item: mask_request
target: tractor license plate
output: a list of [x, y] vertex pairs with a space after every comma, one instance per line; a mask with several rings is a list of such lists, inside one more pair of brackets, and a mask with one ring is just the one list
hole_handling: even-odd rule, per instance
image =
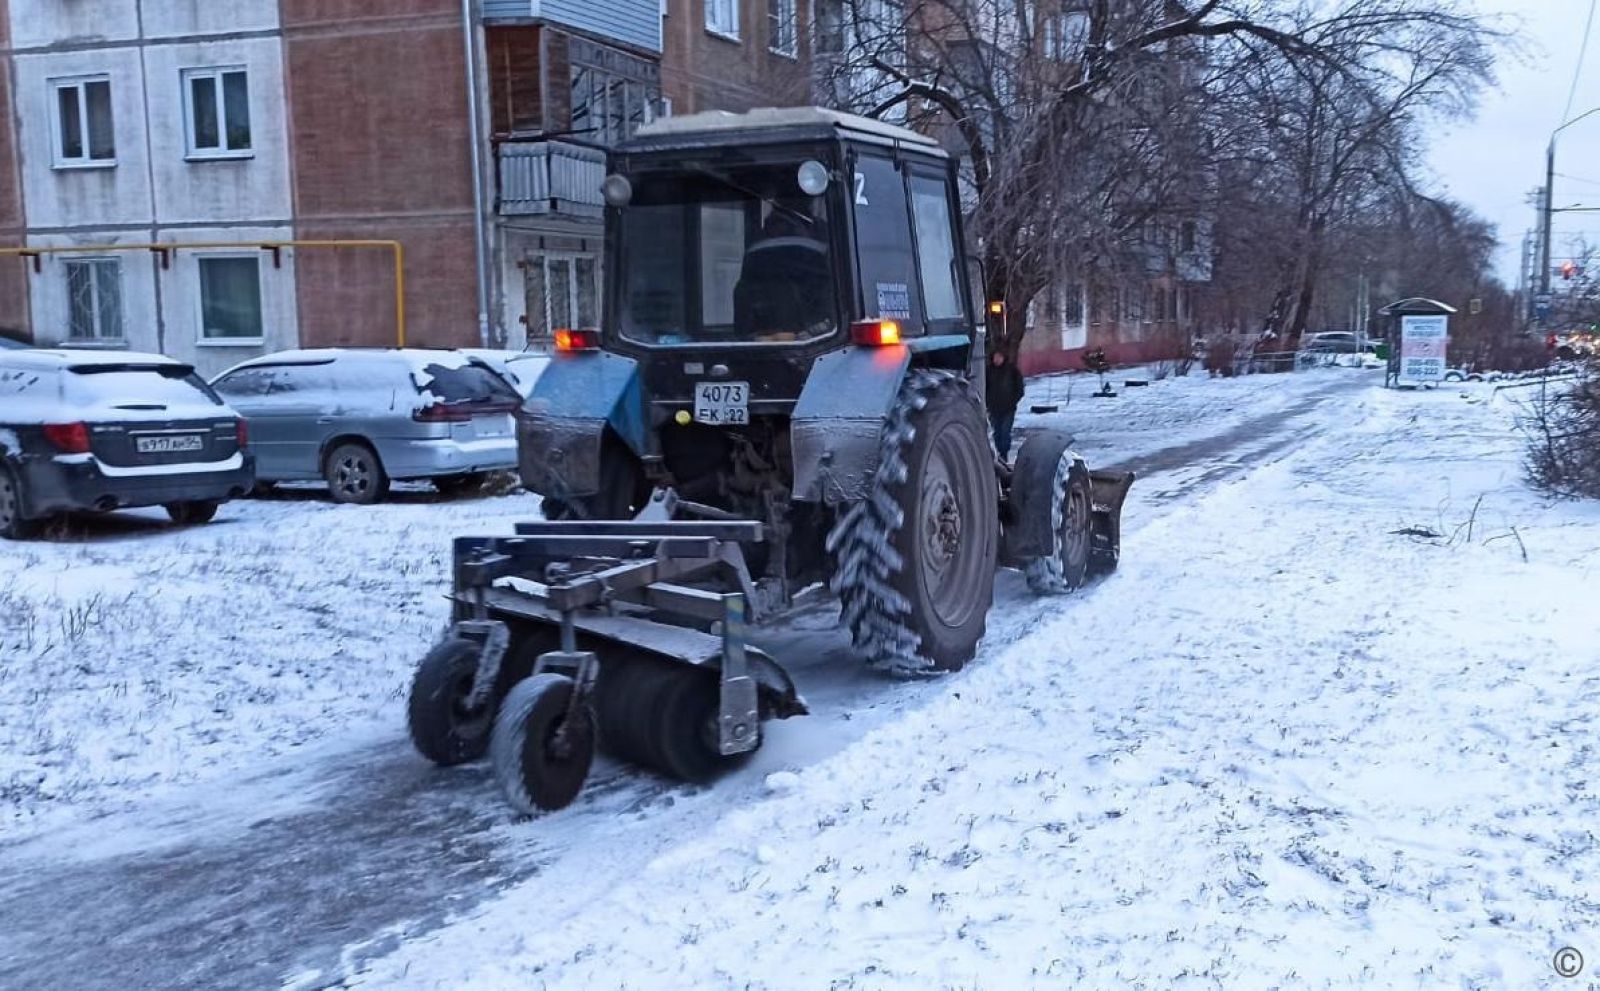
[[695, 387], [695, 404], [694, 419], [700, 423], [716, 425], [744, 425], [749, 423], [748, 414], [749, 386], [747, 382], [696, 382]]
[[135, 438], [136, 452], [141, 454], [172, 453], [198, 451], [203, 450], [203, 436], [198, 434], [183, 434], [185, 435], [149, 436]]

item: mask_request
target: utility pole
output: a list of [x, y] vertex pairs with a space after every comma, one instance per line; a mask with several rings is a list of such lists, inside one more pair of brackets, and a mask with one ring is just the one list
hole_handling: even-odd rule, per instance
[[1552, 134], [1547, 149], [1547, 166], [1545, 182], [1542, 215], [1542, 242], [1539, 275], [1539, 290], [1542, 295], [1548, 295], [1551, 289], [1550, 278], [1552, 243], [1553, 187], [1555, 160], [1555, 136], [1562, 128], [1558, 127]]
[[1542, 244], [1540, 256], [1540, 270], [1538, 283], [1541, 295], [1548, 296], [1551, 289], [1551, 267], [1553, 204], [1553, 185], [1555, 166], [1555, 153], [1556, 139], [1560, 132], [1586, 118], [1600, 113], [1600, 107], [1596, 107], [1567, 120], [1552, 131], [1547, 148], [1546, 175], [1542, 208]]

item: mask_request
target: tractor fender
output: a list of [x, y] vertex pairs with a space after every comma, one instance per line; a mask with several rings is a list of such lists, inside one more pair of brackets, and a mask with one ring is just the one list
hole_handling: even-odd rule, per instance
[[821, 356], [814, 363], [792, 413], [791, 442], [794, 464], [794, 499], [835, 505], [865, 497], [878, 464], [881, 430], [896, 399], [913, 355], [909, 347], [903, 346], [851, 347]]
[[1052, 531], [1052, 501], [1055, 497], [1057, 469], [1063, 456], [1070, 454], [1074, 438], [1063, 430], [1030, 430], [1023, 442], [1012, 468], [1003, 515], [1006, 521], [1001, 550], [1001, 562], [1009, 566], [1020, 566], [1028, 561], [1054, 553], [1054, 535]]
[[540, 376], [517, 417], [519, 470], [524, 484], [534, 492], [549, 496], [591, 495], [599, 491], [601, 454], [606, 435], [609, 431], [639, 458], [649, 453], [650, 445], [638, 362], [628, 357], [598, 351], [556, 354]]
[[795, 477], [793, 492], [797, 500], [837, 505], [866, 497], [878, 465], [881, 431], [898, 395], [907, 370], [912, 367], [936, 367], [962, 372], [968, 368], [973, 340], [960, 334], [913, 338], [897, 346], [851, 347], [824, 355], [815, 361], [792, 414], [791, 435]]

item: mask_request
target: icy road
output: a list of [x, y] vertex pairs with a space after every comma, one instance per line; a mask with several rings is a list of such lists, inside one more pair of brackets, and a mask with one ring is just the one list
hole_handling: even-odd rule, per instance
[[[1333, 371], [1224, 381], [1189, 378], [1091, 401], [1083, 379], [1060, 412], [1020, 418], [1071, 424], [1092, 464], [1141, 470], [1127, 513], [1123, 570], [1082, 596], [1039, 601], [1003, 580], [985, 644], [965, 674], [923, 684], [888, 682], [859, 671], [827, 610], [803, 616], [763, 644], [792, 667], [816, 715], [775, 725], [755, 762], [709, 789], [693, 789], [604, 762], [573, 809], [531, 822], [508, 812], [482, 765], [441, 772], [414, 756], [404, 736], [402, 701], [411, 665], [440, 629], [449, 537], [500, 531], [537, 512], [532, 496], [448, 503], [420, 491], [391, 506], [338, 508], [310, 496], [231, 504], [212, 527], [178, 531], [140, 513], [82, 525], [61, 542], [4, 547], [0, 572], [0, 988], [457, 987], [1533, 987], [1553, 982], [1552, 953], [1570, 944], [1600, 960], [1600, 907], [1588, 895], [1600, 859], [1589, 831], [1598, 804], [1588, 781], [1600, 631], [1592, 606], [1600, 511], [1541, 502], [1520, 485], [1510, 405], [1489, 391], [1385, 394], [1369, 372]], [[1036, 384], [1024, 405], [1067, 398], [1057, 382]], [[1439, 540], [1391, 534], [1405, 526], [1441, 533]]]

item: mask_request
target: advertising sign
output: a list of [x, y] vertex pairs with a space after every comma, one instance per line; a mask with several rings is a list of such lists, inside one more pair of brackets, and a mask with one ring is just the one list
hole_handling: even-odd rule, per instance
[[1448, 339], [1448, 317], [1441, 315], [1411, 315], [1402, 317], [1400, 358], [1398, 380], [1402, 384], [1435, 383], [1441, 381], [1446, 369], [1446, 347]]

